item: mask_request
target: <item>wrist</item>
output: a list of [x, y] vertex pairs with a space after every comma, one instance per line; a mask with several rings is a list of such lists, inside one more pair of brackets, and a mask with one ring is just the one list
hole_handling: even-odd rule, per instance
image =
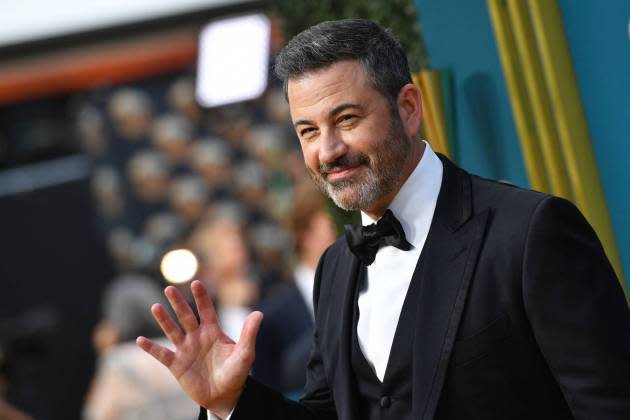
[[219, 419], [224, 420], [228, 419], [234, 411], [243, 391], [244, 385], [235, 393], [226, 398], [219, 401], [214, 402], [211, 407], [206, 407], [213, 415]]

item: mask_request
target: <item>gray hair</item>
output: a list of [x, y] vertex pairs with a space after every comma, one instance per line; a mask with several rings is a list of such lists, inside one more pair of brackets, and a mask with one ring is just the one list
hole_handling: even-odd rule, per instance
[[391, 31], [370, 20], [360, 19], [346, 19], [334, 21], [326, 21], [309, 28], [292, 38], [276, 58], [275, 73], [283, 83], [286, 96], [288, 80], [344, 60], [360, 60], [374, 88], [386, 97], [392, 110], [396, 109], [398, 95], [402, 86], [412, 82], [406, 55], [400, 44]]
[[120, 340], [122, 342], [134, 339], [139, 335], [153, 337], [161, 335], [161, 331], [151, 315], [150, 309], [153, 303], [161, 303], [165, 306], [165, 300], [157, 283], [148, 277], [135, 274], [126, 274], [116, 278], [107, 288], [103, 298], [103, 317], [114, 325], [118, 331]]

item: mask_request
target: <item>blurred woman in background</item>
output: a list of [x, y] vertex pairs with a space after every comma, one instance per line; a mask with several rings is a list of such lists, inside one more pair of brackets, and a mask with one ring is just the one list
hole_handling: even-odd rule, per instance
[[130, 420], [134, 419], [173, 420], [194, 418], [198, 409], [180, 389], [175, 379], [157, 362], [148, 358], [135, 346], [135, 336], [142, 335], [153, 337], [159, 336], [158, 327], [151, 317], [149, 309], [154, 302], [165, 302], [159, 287], [152, 279], [139, 275], [123, 275], [112, 282], [105, 294], [103, 304], [103, 319], [96, 327], [93, 338], [94, 345], [99, 357], [96, 375], [86, 401], [84, 416], [86, 420]]

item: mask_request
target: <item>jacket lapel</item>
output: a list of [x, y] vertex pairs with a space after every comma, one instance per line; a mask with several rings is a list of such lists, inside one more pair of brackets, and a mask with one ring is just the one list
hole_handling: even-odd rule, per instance
[[413, 383], [412, 418], [428, 420], [433, 419], [439, 398], [469, 287], [483, 239], [488, 215], [488, 211], [473, 216], [470, 175], [454, 165], [441, 155], [444, 168], [442, 185], [431, 226], [418, 268], [414, 274], [421, 279], [416, 319], [416, 328], [414, 337], [412, 366], [413, 372]]
[[359, 276], [360, 264], [359, 259], [344, 245], [337, 261], [338, 265], [335, 277], [333, 291], [331, 295], [333, 303], [330, 308], [332, 314], [338, 314], [338, 308], [342, 308], [341, 320], [337, 319], [330, 319], [329, 326], [336, 325], [340, 326], [341, 331], [333, 327], [334, 334], [338, 333], [339, 341], [339, 347], [337, 364], [333, 371], [335, 376], [334, 385], [334, 392], [339, 418], [351, 420], [358, 419], [358, 415], [355, 384], [351, 361], [351, 342], [353, 323], [353, 314], [355, 293]]

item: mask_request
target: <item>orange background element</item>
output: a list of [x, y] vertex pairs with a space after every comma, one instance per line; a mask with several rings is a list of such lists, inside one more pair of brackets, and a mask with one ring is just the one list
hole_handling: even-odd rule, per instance
[[6, 105], [15, 102], [55, 94], [83, 90], [105, 84], [121, 83], [157, 74], [175, 71], [189, 66], [196, 61], [197, 53], [197, 30], [181, 31], [132, 38], [121, 41], [111, 41], [97, 45], [65, 50], [32, 57], [22, 58], [0, 65], [0, 105]]

